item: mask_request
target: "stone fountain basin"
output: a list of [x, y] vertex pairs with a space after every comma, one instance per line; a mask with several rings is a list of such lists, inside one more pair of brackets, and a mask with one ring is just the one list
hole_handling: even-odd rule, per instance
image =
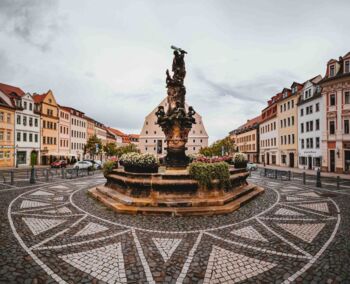
[[200, 186], [196, 180], [192, 179], [186, 170], [172, 170], [161, 173], [135, 173], [127, 172], [122, 169], [117, 169], [106, 176], [107, 180], [106, 185], [90, 189], [89, 192], [95, 198], [114, 210], [121, 213], [166, 214], [179, 215], [183, 216], [190, 215], [202, 215], [228, 213], [238, 209], [242, 205], [250, 200], [264, 191], [263, 189], [252, 184], [248, 184], [246, 180], [249, 174], [245, 169], [236, 169], [232, 167], [230, 170], [230, 175], [231, 187], [224, 189], [218, 187], [219, 181], [213, 180], [213, 188], [209, 189], [205, 189]]

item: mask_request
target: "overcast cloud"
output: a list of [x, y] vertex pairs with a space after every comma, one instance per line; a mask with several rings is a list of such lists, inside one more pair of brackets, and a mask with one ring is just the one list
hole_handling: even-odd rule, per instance
[[278, 0], [268, 1], [205, 0], [151, 1], [108, 1], [0, 0], [0, 82], [6, 83], [21, 87], [25, 91], [42, 93], [51, 88], [60, 104], [77, 108], [99, 121], [127, 132], [139, 133], [145, 116], [166, 96], [165, 81], [165, 69], [171, 68], [172, 56], [170, 45], [180, 46], [189, 52], [186, 59], [187, 75], [185, 82], [187, 89], [187, 100], [203, 117], [211, 142], [226, 135], [231, 130], [260, 113], [269, 98], [295, 81], [303, 82], [318, 74], [324, 75], [326, 62], [350, 51], [349, 22], [350, 1], [307, 1], [303, 0], [289, 1]]

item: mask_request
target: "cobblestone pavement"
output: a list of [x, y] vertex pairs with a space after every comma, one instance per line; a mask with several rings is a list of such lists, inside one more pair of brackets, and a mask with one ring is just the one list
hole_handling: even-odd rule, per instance
[[15, 187], [0, 191], [1, 228], [0, 239], [0, 283], [211, 283], [350, 283], [350, 193], [310, 187], [253, 176], [250, 181], [265, 187], [267, 192], [234, 213], [222, 216], [190, 217], [138, 216], [121, 215], [107, 209], [87, 195], [87, 189], [105, 181], [101, 174], [74, 180], [65, 180], [23, 188]]

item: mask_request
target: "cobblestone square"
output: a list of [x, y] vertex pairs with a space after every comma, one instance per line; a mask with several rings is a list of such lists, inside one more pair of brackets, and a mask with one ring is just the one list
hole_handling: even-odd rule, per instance
[[[249, 180], [267, 189], [265, 193], [235, 212], [226, 215], [193, 217], [148, 216], [119, 214], [107, 209], [87, 195], [87, 189], [106, 182], [102, 175], [39, 184], [29, 187], [14, 186], [1, 189], [1, 226], [0, 283], [98, 283], [156, 283], [350, 283], [349, 211], [350, 192], [345, 190], [338, 191], [325, 188], [318, 189], [286, 181], [276, 181], [254, 174]], [[332, 191], [332, 197], [324, 197]]]

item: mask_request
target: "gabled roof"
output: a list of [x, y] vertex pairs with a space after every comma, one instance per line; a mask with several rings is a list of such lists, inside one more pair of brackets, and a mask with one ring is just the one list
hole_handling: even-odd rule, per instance
[[10, 95], [14, 93], [15, 94], [21, 97], [25, 95], [24, 91], [22, 90], [18, 87], [13, 86], [1, 83], [0, 84], [0, 91], [1, 91], [5, 94], [9, 96]]
[[46, 97], [47, 95], [47, 93], [43, 94], [40, 95], [38, 94], [33, 94], [33, 97], [34, 103], [42, 103]]
[[258, 125], [262, 120], [262, 116], [260, 115], [256, 117], [255, 117], [252, 119], [247, 120], [247, 122], [239, 127], [233, 131], [230, 132], [238, 133], [237, 134], [245, 132], [251, 130], [253, 127]]
[[139, 139], [140, 135], [138, 134], [129, 134], [129, 136], [130, 138]]
[[84, 115], [84, 112], [81, 111], [71, 107], [59, 105], [59, 107], [69, 112], [73, 110], [74, 111], [80, 113]]

